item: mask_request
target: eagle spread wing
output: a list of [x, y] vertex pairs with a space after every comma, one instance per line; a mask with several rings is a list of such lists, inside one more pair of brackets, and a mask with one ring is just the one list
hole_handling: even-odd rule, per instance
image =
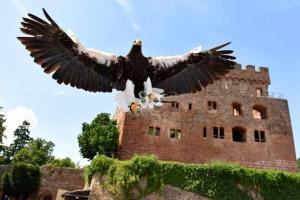
[[158, 57], [148, 58], [151, 65], [152, 76], [151, 77], [152, 83], [154, 87], [163, 89], [167, 95], [174, 95], [198, 91], [205, 87], [209, 84], [222, 77], [226, 73], [233, 69], [236, 63], [233, 61], [236, 57], [229, 55], [234, 52], [231, 50], [219, 50], [231, 43], [227, 43], [206, 51], [202, 51], [198, 49], [194, 49], [185, 54], [176, 56]]
[[[29, 36], [18, 38], [30, 53], [36, 63], [40, 64], [46, 73], [52, 73], [52, 77], [59, 83], [70, 84], [71, 86], [94, 92], [110, 92], [114, 89], [125, 91], [126, 85], [128, 79], [138, 84], [135, 89], [142, 90], [139, 86], [150, 76], [153, 87], [163, 89], [167, 95], [187, 93], [197, 91], [218, 79], [233, 68], [235, 57], [230, 55], [233, 51], [231, 50], [220, 50], [230, 43], [224, 44], [206, 51], [202, 51], [195, 49], [183, 55], [166, 57], [152, 57], [146, 58], [142, 55], [141, 48], [141, 41], [136, 42], [127, 56], [117, 56], [99, 51], [84, 48], [77, 38], [64, 32], [48, 14], [43, 8], [43, 11], [49, 22], [29, 13], [29, 18], [23, 18], [21, 31]], [[139, 92], [135, 90], [135, 94]]]
[[53, 73], [52, 77], [59, 83], [70, 84], [71, 86], [94, 92], [100, 91], [103, 92], [111, 92], [113, 88], [124, 90], [126, 80], [121, 80], [121, 68], [119, 67], [125, 58], [120, 56], [118, 57], [114, 55], [94, 50], [85, 49], [76, 38], [72, 38], [65, 33], [47, 13], [43, 8], [44, 14], [50, 23], [47, 22], [32, 14], [28, 14], [29, 18], [23, 18], [21, 31], [31, 37], [17, 37], [25, 46], [30, 52], [36, 63], [40, 64], [46, 73]]

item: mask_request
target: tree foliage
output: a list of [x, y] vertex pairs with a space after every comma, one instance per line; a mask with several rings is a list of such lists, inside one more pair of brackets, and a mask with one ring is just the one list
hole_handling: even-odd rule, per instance
[[12, 156], [27, 145], [29, 142], [33, 140], [30, 136], [30, 132], [29, 128], [30, 124], [28, 121], [23, 121], [22, 125], [19, 126], [14, 132], [14, 138], [15, 138], [13, 142], [10, 146], [11, 156]]
[[300, 158], [298, 158], [297, 163], [298, 170], [300, 170]]
[[4, 123], [5, 123], [5, 119], [3, 114], [1, 114], [1, 109], [2, 111], [3, 107], [0, 107], [0, 145], [4, 144], [3, 143], [3, 140], [5, 128]]
[[81, 155], [85, 158], [92, 160], [96, 155], [100, 155], [102, 154], [110, 156], [116, 152], [118, 145], [118, 135], [119, 135], [115, 120], [111, 120], [108, 113], [102, 113], [97, 115], [95, 119], [90, 123], [83, 123], [82, 128], [82, 133], [78, 137], [78, 141]]
[[20, 163], [27, 163], [36, 165], [40, 166], [46, 164], [52, 160], [53, 159], [52, 152], [53, 154], [54, 143], [50, 141], [45, 141], [47, 140], [40, 138], [36, 138], [38, 139], [31, 140], [26, 147], [23, 148], [16, 153], [13, 158], [12, 161], [13, 164]]
[[75, 163], [68, 157], [61, 159], [54, 159], [50, 162], [47, 164], [54, 168], [56, 167], [60, 167], [75, 168]]
[[3, 194], [5, 194], [11, 196], [16, 197], [16, 199], [27, 199], [29, 195], [36, 191], [39, 187], [41, 174], [40, 171], [39, 167], [35, 165], [24, 163], [18, 163], [13, 165], [11, 170], [3, 175], [1, 180], [2, 182], [1, 187], [2, 185]]

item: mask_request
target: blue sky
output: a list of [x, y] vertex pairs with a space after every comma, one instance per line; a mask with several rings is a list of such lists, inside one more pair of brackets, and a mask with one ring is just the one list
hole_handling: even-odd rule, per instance
[[114, 113], [116, 104], [112, 99], [113, 94], [95, 94], [82, 91], [63, 85], [59, 85], [42, 71], [16, 39], [21, 34], [19, 30], [21, 18], [28, 12], [41, 16], [43, 6], [65, 31], [70, 30], [74, 31], [85, 46], [117, 54], [126, 54], [131, 46], [134, 39], [139, 38], [143, 40], [143, 51], [145, 55], [171, 55], [180, 54], [200, 45], [205, 49], [232, 40], [231, 48], [235, 50], [237, 61], [243, 65], [249, 64], [269, 67], [271, 79], [270, 92], [280, 94], [289, 101], [290, 110], [297, 153], [297, 157], [300, 157], [300, 89], [299, 79], [300, 75], [300, 0], [256, 0], [250, 1], [228, 0], [224, 1], [218, 0], [119, 0], [108, 0], [90, 1], [70, 0], [66, 1], [56, 0], [47, 1], [25, 0], [2, 1], [0, 8], [0, 22], [1, 26], [0, 39], [0, 105], [4, 107], [4, 112], [9, 119], [7, 135], [10, 141], [13, 128], [25, 118], [32, 122], [32, 136], [45, 138], [52, 141], [56, 144], [54, 154], [59, 157], [70, 156], [73, 160], [87, 163], [80, 156], [77, 141], [77, 137], [81, 130], [81, 124], [85, 121], [89, 122], [100, 112]]

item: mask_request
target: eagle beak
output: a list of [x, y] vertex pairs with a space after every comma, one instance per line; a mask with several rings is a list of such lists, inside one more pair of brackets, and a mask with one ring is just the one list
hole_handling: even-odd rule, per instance
[[141, 46], [142, 45], [142, 41], [140, 40], [135, 40], [134, 43], [134, 45]]

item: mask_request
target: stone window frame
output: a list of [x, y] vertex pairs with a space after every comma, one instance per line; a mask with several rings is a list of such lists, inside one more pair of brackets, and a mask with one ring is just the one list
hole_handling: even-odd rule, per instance
[[182, 135], [181, 129], [180, 129], [173, 128], [169, 129], [169, 137], [170, 139], [174, 139], [178, 140], [182, 138], [181, 133]]
[[216, 113], [217, 111], [217, 102], [213, 100], [208, 100], [207, 103], [207, 111], [210, 113]]
[[154, 126], [149, 126], [148, 130], [147, 131], [147, 135], [150, 136], [160, 136], [160, 129], [161, 131], [160, 127]]
[[171, 105], [173, 107], [171, 108], [175, 108], [178, 109], [179, 107], [179, 103], [177, 101], [173, 101]]
[[266, 131], [262, 130], [254, 130], [254, 141], [260, 143], [265, 143], [266, 141]]
[[256, 93], [256, 97], [262, 97], [263, 95], [263, 89], [260, 87], [256, 87], [255, 93], [256, 91], [255, 95]]
[[216, 139], [224, 139], [225, 137], [225, 128], [223, 127], [214, 126], [213, 129], [213, 138]]

